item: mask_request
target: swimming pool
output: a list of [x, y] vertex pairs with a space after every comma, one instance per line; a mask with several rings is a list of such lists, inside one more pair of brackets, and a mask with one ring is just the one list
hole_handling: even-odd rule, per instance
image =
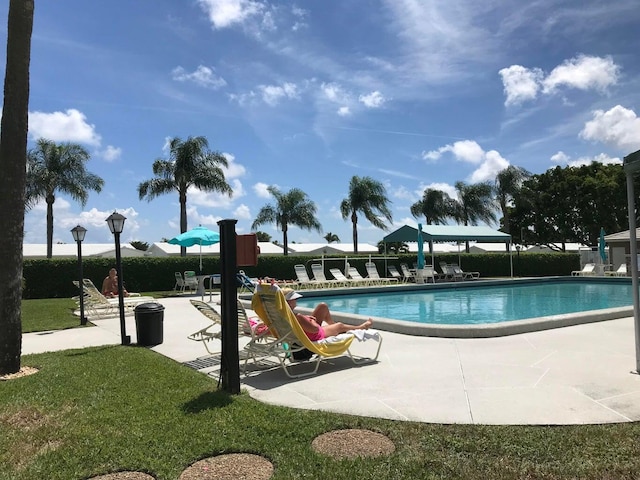
[[465, 282], [429, 285], [409, 285], [378, 289], [352, 289], [336, 291], [329, 295], [326, 291], [302, 292], [304, 297], [297, 301], [302, 310], [309, 309], [322, 300], [328, 304], [336, 319], [351, 323], [373, 317], [376, 328], [418, 335], [453, 337], [478, 337], [499, 336], [624, 317], [633, 316], [633, 311], [630, 278], [592, 278], [554, 277], [552, 278]]

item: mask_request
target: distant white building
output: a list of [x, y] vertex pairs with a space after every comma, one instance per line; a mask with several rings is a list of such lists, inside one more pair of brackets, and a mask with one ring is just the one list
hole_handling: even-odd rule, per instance
[[[82, 254], [83, 258], [90, 257], [96, 257], [115, 258], [115, 246], [113, 243], [103, 244], [82, 243]], [[78, 248], [76, 243], [71, 243], [67, 244], [52, 244], [52, 258], [71, 257], [77, 257]], [[23, 257], [27, 259], [47, 258], [47, 244], [23, 244]], [[134, 248], [130, 243], [121, 244], [121, 257], [135, 257], [144, 256], [145, 252]]]
[[[290, 254], [319, 256], [317, 255], [354, 254], [353, 243], [289, 243], [288, 245]], [[378, 247], [365, 243], [358, 243], [358, 254], [378, 254]]]
[[[154, 242], [145, 253], [146, 256], [179, 256], [181, 251], [181, 246], [170, 244], [166, 242]], [[199, 256], [201, 251], [203, 256], [220, 256], [220, 243], [217, 244], [204, 246], [195, 245], [191, 247], [186, 247], [187, 255], [195, 255]], [[284, 249], [281, 247], [270, 242], [258, 242], [258, 246], [260, 250], [260, 255], [283, 255]]]

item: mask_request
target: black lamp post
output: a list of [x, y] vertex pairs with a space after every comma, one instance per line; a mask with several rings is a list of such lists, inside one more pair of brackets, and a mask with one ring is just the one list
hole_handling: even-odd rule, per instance
[[117, 273], [119, 308], [121, 336], [121, 345], [129, 345], [131, 342], [130, 336], [126, 335], [123, 289], [121, 256], [120, 243], [120, 234], [122, 233], [126, 217], [114, 211], [106, 220], [108, 224], [110, 231], [114, 235], [115, 243], [116, 265]]
[[82, 255], [81, 244], [84, 240], [87, 230], [83, 227], [78, 225], [71, 230], [74, 240], [77, 242], [78, 252], [79, 287], [80, 318], [80, 325], [87, 325], [87, 319], [84, 314], [84, 300], [83, 277]]

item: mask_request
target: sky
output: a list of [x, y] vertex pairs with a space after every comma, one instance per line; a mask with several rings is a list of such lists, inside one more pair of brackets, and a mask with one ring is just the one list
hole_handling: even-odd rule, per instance
[[[54, 203], [54, 243], [73, 243], [70, 230], [79, 223], [88, 230], [85, 243], [113, 242], [105, 220], [115, 209], [127, 217], [121, 241], [157, 242], [179, 234], [179, 208], [177, 192], [146, 201], [138, 198], [137, 185], [152, 178], [152, 161], [168, 157], [167, 142], [173, 137], [206, 136], [211, 149], [227, 157], [226, 179], [233, 189], [232, 197], [190, 189], [187, 203], [189, 229], [201, 224], [217, 231], [221, 219], [237, 219], [236, 233], [250, 233], [253, 220], [262, 207], [275, 204], [266, 187], [275, 185], [282, 193], [298, 187], [316, 204], [321, 233], [289, 227], [289, 242], [323, 242], [327, 233], [337, 234], [341, 242], [352, 242], [351, 221], [342, 219], [339, 209], [353, 176], [370, 177], [384, 184], [394, 219], [386, 232], [359, 218], [358, 241], [376, 244], [385, 234], [405, 224], [418, 225], [409, 210], [427, 188], [441, 189], [455, 197], [454, 183], [493, 181], [498, 172], [511, 164], [539, 174], [553, 167], [596, 162], [620, 163], [625, 155], [640, 149], [640, 11], [636, 0], [533, 0], [525, 3], [511, 0], [366, 0], [346, 2], [333, 0], [266, 1], [260, 0], [61, 0], [36, 0], [32, 45], [28, 148], [39, 138], [80, 144], [92, 154], [86, 168], [106, 181], [101, 193], [91, 192], [85, 206], [60, 193]], [[46, 205], [40, 202], [25, 216], [25, 243], [46, 243]], [[5, 45], [8, 1], [0, 4], [0, 32]], [[282, 243], [282, 233], [272, 224], [258, 227]], [[4, 78], [5, 48], [0, 61]]]

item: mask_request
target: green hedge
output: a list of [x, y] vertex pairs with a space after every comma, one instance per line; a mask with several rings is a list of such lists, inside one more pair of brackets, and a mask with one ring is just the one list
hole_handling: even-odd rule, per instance
[[[175, 283], [174, 272], [198, 271], [199, 265], [198, 256], [153, 258], [145, 257], [127, 257], [122, 259], [124, 284], [129, 291], [139, 292], [172, 290]], [[64, 298], [76, 295], [77, 291], [72, 281], [78, 278], [77, 260], [73, 258], [59, 259], [25, 259], [23, 268], [24, 286], [23, 297], [27, 299], [40, 298]], [[580, 268], [578, 255], [566, 253], [523, 253], [513, 255], [514, 276], [544, 276], [567, 275]], [[439, 272], [439, 262], [458, 263], [459, 259], [462, 269], [466, 271], [479, 271], [482, 277], [508, 276], [510, 272], [510, 259], [507, 253], [464, 254], [435, 255], [435, 266]], [[305, 256], [290, 256], [262, 256], [257, 267], [241, 267], [251, 278], [268, 276], [280, 279], [295, 279], [294, 264], [305, 264], [310, 272], [310, 264], [319, 260]], [[109, 269], [115, 266], [115, 258], [83, 258], [83, 274], [99, 288]], [[203, 257], [203, 271], [208, 274], [220, 272], [219, 257]], [[325, 267], [327, 278], [331, 278], [327, 269], [335, 267], [344, 270], [344, 256], [325, 256]], [[403, 254], [387, 260], [387, 265], [405, 263], [411, 266], [416, 262], [416, 255]], [[349, 258], [349, 263], [357, 268], [362, 275], [366, 275], [365, 264], [369, 258], [368, 254], [355, 258]], [[386, 275], [384, 260], [374, 260], [381, 275]]]

